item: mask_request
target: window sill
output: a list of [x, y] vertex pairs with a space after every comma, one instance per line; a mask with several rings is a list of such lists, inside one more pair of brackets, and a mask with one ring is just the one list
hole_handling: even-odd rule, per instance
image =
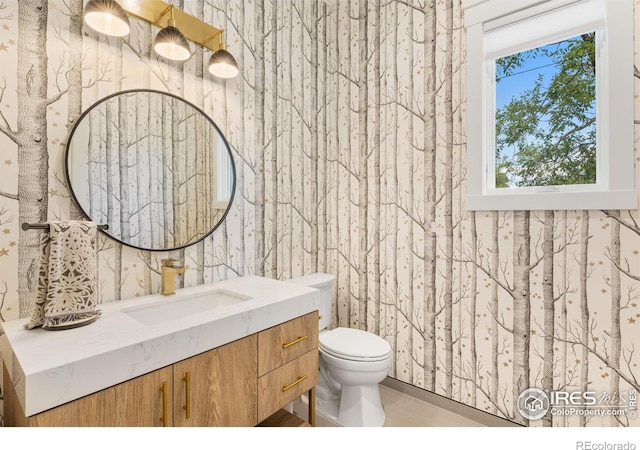
[[633, 190], [627, 190], [600, 192], [542, 192], [522, 193], [515, 190], [511, 193], [506, 188], [503, 194], [467, 195], [466, 209], [478, 211], [485, 210], [597, 210], [601, 209], [620, 210], [633, 210], [637, 208], [637, 192]]

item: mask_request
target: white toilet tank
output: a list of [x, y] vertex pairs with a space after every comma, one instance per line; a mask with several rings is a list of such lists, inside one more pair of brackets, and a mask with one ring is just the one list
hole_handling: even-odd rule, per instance
[[319, 273], [315, 273], [290, 279], [285, 281], [317, 289], [321, 291], [320, 307], [319, 312], [320, 316], [319, 325], [320, 330], [326, 329], [330, 326], [331, 320], [332, 294], [332, 286], [335, 279], [335, 275], [317, 272]]

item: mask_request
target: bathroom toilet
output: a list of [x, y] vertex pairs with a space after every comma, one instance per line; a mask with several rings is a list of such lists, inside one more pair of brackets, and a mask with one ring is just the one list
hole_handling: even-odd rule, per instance
[[316, 412], [342, 426], [361, 426], [366, 427], [383, 426], [385, 419], [385, 413], [380, 399], [379, 384], [387, 375], [392, 363], [391, 345], [379, 336], [361, 330], [341, 327], [329, 330], [332, 300], [332, 285], [335, 279], [334, 275], [318, 273], [288, 280], [291, 282], [321, 290], [319, 334], [320, 369], [318, 385], [316, 387]]

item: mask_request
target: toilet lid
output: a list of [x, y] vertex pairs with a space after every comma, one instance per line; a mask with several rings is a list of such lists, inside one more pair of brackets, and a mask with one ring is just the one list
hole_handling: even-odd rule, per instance
[[391, 351], [391, 347], [389, 343], [380, 337], [371, 333], [357, 329], [347, 328], [336, 328], [328, 332], [321, 334], [319, 339], [320, 347], [322, 350], [339, 358], [351, 360], [380, 360], [388, 357]]

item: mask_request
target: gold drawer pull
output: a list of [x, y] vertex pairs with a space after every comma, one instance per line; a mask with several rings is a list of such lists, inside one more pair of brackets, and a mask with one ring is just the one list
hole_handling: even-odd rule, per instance
[[306, 375], [296, 378], [298, 379], [296, 380], [290, 384], [282, 387], [282, 392], [284, 392], [295, 386], [308, 378], [308, 376]]
[[182, 380], [185, 382], [185, 400], [186, 404], [182, 407], [186, 411], [185, 418], [190, 420], [191, 408], [191, 400], [190, 402], [191, 394], [191, 381], [190, 372], [186, 372]]
[[162, 393], [163, 398], [162, 401], [162, 405], [163, 415], [160, 419], [163, 425], [163, 427], [167, 427], [168, 407], [167, 401], [168, 402], [167, 382], [163, 382], [161, 387], [160, 390]]
[[298, 343], [307, 339], [308, 339], [308, 336], [306, 335], [304, 336], [298, 337], [297, 339], [288, 343], [283, 344], [282, 347], [284, 349], [294, 345]]

